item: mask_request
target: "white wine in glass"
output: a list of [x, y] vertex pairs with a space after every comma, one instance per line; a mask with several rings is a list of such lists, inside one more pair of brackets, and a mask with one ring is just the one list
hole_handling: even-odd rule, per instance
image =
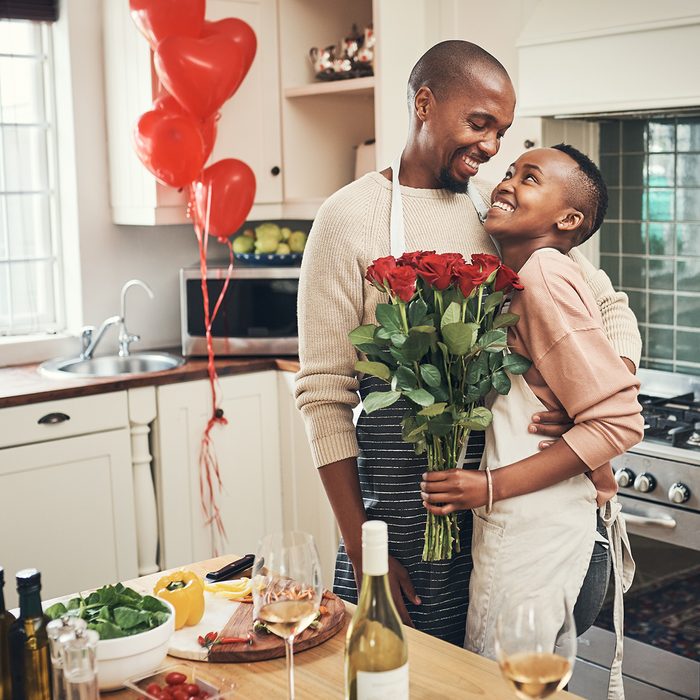
[[517, 697], [523, 700], [547, 698], [565, 686], [571, 676], [576, 653], [576, 630], [571, 606], [562, 598], [558, 602], [550, 598], [533, 598], [508, 605], [502, 610], [497, 621], [495, 647], [502, 674], [514, 689]]
[[284, 639], [288, 672], [289, 700], [294, 700], [293, 644], [295, 637], [308, 627], [318, 614], [322, 593], [321, 571], [319, 557], [313, 538], [310, 534], [296, 531], [288, 531], [267, 535], [261, 540], [255, 559], [252, 573], [253, 585], [254, 619], [264, 622], [269, 631]]

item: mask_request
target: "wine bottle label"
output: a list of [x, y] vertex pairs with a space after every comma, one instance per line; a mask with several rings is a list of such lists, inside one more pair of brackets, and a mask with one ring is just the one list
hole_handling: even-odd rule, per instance
[[409, 682], [408, 661], [402, 666], [391, 671], [379, 672], [373, 672], [357, 671], [356, 685], [357, 689], [357, 700], [409, 700]]

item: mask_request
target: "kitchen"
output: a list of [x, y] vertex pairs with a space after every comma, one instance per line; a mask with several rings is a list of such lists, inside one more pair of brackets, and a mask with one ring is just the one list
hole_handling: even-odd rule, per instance
[[[614, 201], [601, 233], [588, 244], [588, 254], [629, 297], [644, 337], [642, 393], [665, 399], [697, 392], [697, 352], [700, 288], [698, 172], [700, 88], [688, 57], [697, 56], [698, 20], [696, 3], [567, 3], [511, 1], [499, 8], [497, 24], [490, 9], [459, 1], [335, 3], [333, 11], [312, 0], [253, 2], [209, 0], [208, 19], [237, 16], [251, 23], [258, 37], [258, 57], [238, 93], [225, 105], [213, 158], [237, 156], [252, 166], [259, 184], [250, 222], [279, 221], [308, 229], [322, 200], [354, 177], [356, 146], [374, 138], [376, 167], [385, 167], [402, 146], [406, 128], [404, 93], [408, 69], [428, 46], [449, 37], [473, 40], [500, 58], [512, 76], [519, 95], [518, 116], [497, 157], [481, 172], [483, 178], [496, 181], [528, 140], [537, 145], [567, 141], [598, 157]], [[210, 399], [205, 362], [188, 362], [188, 374], [157, 385], [145, 379], [80, 381], [68, 410], [62, 397], [45, 398], [58, 385], [13, 368], [78, 353], [82, 326], [99, 323], [119, 312], [121, 287], [129, 279], [145, 280], [154, 296], [135, 288], [127, 294], [129, 330], [143, 337], [131, 350], [179, 350], [182, 341], [179, 270], [197, 265], [197, 244], [181, 197], [172, 189], [157, 186], [133, 154], [130, 129], [151, 101], [150, 55], [121, 2], [66, 1], [50, 33], [55, 78], [56, 158], [44, 163], [54, 189], [60, 182], [60, 203], [47, 216], [60, 232], [61, 280], [62, 315], [40, 321], [51, 333], [17, 337], [10, 318], [0, 340], [3, 463], [11, 473], [1, 488], [4, 533], [24, 511], [13, 495], [36, 491], [33, 472], [61, 447], [62, 470], [54, 469], [36, 496], [38, 513], [55, 513], [61, 528], [27, 528], [1, 555], [9, 576], [22, 566], [40, 566], [47, 598], [205, 559], [214, 554], [209, 530], [202, 526], [197, 491], [197, 449]], [[328, 582], [336, 543], [332, 513], [312, 466], [302, 424], [292, 398], [294, 364], [282, 359], [222, 359], [221, 405], [229, 421], [225, 440], [214, 438], [227, 492], [223, 496], [229, 552], [253, 552], [260, 535], [284, 525], [315, 533]], [[681, 446], [669, 451], [662, 440], [622, 459], [618, 480], [624, 506], [641, 518], [673, 518], [677, 526], [628, 524], [640, 552], [649, 549], [652, 562], [668, 557], [670, 569], [644, 572], [641, 582], [663, 579], [698, 566], [697, 493], [692, 477], [698, 448]], [[377, 58], [374, 79], [345, 90], [318, 90], [307, 52], [346, 35], [353, 23], [376, 28]], [[700, 684], [696, 650], [678, 653], [673, 641], [651, 658], [633, 655], [634, 642], [625, 644], [631, 697], [698, 697]], [[598, 642], [581, 642], [570, 690], [584, 697], [599, 697], [602, 668]], [[52, 441], [42, 439], [36, 420], [55, 413], [69, 414], [71, 421], [52, 425]], [[116, 354], [117, 333], [110, 329], [95, 354]], [[669, 504], [668, 491], [678, 482], [691, 491], [686, 501]], [[106, 467], [105, 456], [133, 466], [131, 479]], [[226, 248], [211, 242], [211, 264], [227, 266]], [[93, 554], [91, 565], [65, 543], [80, 539]], [[681, 466], [673, 478], [660, 471], [656, 458]], [[81, 486], [79, 516], [70, 482], [76, 475]], [[115, 494], [108, 517], [100, 504], [103, 493]], [[691, 405], [671, 423], [694, 422]], [[643, 474], [651, 474], [659, 484], [644, 487]], [[96, 479], [87, 459], [98, 465]]]

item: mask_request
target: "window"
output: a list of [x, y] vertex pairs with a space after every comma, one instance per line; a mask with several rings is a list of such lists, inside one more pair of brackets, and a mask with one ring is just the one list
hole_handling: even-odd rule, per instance
[[0, 25], [0, 335], [12, 335], [56, 332], [64, 328], [62, 272], [58, 208], [54, 84], [50, 25], [23, 20], [1, 20]]

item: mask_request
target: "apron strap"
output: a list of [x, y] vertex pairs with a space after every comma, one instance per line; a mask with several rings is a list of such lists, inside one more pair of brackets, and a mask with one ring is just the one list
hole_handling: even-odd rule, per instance
[[396, 258], [400, 257], [405, 251], [405, 241], [404, 222], [402, 200], [399, 181], [399, 175], [402, 153], [400, 153], [395, 159], [392, 164], [392, 200], [390, 216], [390, 254]]

